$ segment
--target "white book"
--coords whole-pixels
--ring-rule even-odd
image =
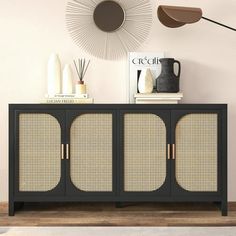
[[[135,103],[138,104],[178,104],[178,101],[176,100],[170,101],[168,100],[169,101],[163,100],[158,100],[160,101],[156,100],[147,100],[149,101],[145,100],[135,100]]]
[[[133,96],[136,98],[181,98],[183,97],[183,93],[155,93],[147,94],[141,93],[137,93]]]
[[[51,99],[56,98],[64,98],[62,99],[69,98],[88,98],[88,94],[56,94],[52,97],[48,97],[50,96],[46,95],[46,98],[51,98],[49,99],[53,98]]]
[[[151,97],[147,98],[149,97],[146,97],[142,98],[134,98],[137,100],[170,100],[168,101],[175,100],[181,100],[181,98],[159,98]]]
[[[56,98],[47,98],[49,99],[45,99],[42,103],[59,104],[92,104],[94,102],[92,98],[73,98],[69,99],[69,98],[64,99],[58,98],[60,99]]]

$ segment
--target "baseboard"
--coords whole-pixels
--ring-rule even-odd
[[[8,202],[0,202],[0,213],[8,213]]]
[[[228,205],[229,211],[235,211],[236,209],[236,202],[229,202]]]

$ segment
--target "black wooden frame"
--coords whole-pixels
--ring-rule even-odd
[[[128,202],[132,201],[143,202],[153,201],[164,202],[216,202],[220,207],[222,215],[227,215],[227,104],[167,104],[163,105],[145,104],[82,104],[78,105],[72,104],[10,104],[9,107],[9,215],[14,215],[15,209],[18,203],[27,202],[72,202],[76,201],[85,202],[107,201],[112,202]],[[213,113],[217,112],[218,116],[219,144],[218,148],[219,160],[219,169],[218,173],[219,185],[219,191],[216,193],[202,193],[202,192],[182,194],[177,194],[174,190],[170,195],[166,194],[144,193],[132,194],[124,193],[122,189],[123,176],[122,172],[123,142],[123,130],[122,128],[124,112],[164,114],[170,112],[170,117],[172,134],[168,138],[171,143],[174,143],[173,137],[173,121],[177,113],[184,113],[189,112],[196,112]],[[113,113],[113,141],[115,145],[113,147],[113,168],[114,174],[113,183],[115,189],[111,195],[106,193],[99,195],[95,193],[89,193],[82,196],[75,194],[66,195],[66,186],[68,178],[62,179],[62,185],[64,185],[64,194],[58,194],[58,192],[44,193],[26,193],[17,191],[17,137],[19,128],[18,117],[19,113],[44,113],[55,114],[63,129],[62,134],[68,132],[68,128],[61,123],[67,124],[68,114],[80,114],[87,113],[104,112],[104,111]],[[172,179],[171,189],[174,188],[173,176],[174,160],[167,160],[168,166],[172,166],[169,174]],[[68,160],[62,163],[64,176],[68,171],[69,165]],[[68,133],[62,137],[62,141],[68,143]]]

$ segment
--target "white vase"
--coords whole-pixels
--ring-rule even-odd
[[[73,92],[73,76],[72,71],[70,65],[66,64],[63,71],[62,88],[62,93],[65,94],[72,94]]]
[[[138,87],[139,93],[152,93],[154,84],[153,81],[153,79],[152,74],[150,69],[143,69],[141,72],[138,83]]]
[[[48,63],[48,96],[50,97],[54,97],[56,93],[57,94],[61,92],[61,65],[60,60],[57,54],[53,53],[50,57]]]
[[[82,94],[86,94],[86,85],[84,84],[76,84],[76,94],[81,95]]]

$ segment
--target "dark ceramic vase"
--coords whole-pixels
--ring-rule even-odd
[[[161,64],[161,68],[162,67],[160,76],[157,78],[156,83],[157,92],[159,92],[174,93],[179,92],[179,84],[181,69],[181,63],[173,58],[163,58],[159,60]],[[179,67],[177,76],[174,72],[174,63],[177,63]]]

